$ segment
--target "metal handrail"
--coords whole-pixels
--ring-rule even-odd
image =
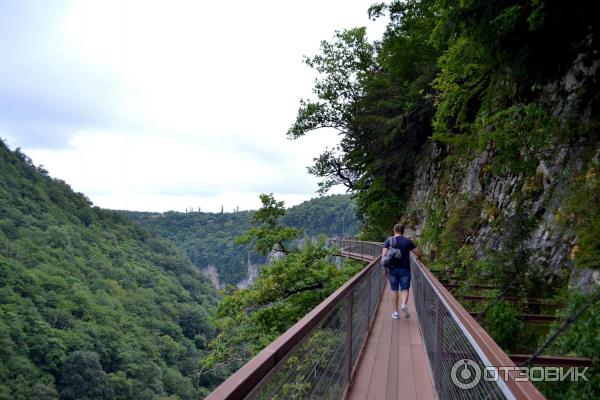
[[[415,275],[420,274],[424,277],[447,311],[454,320],[479,357],[484,367],[499,367],[516,368],[516,364],[509,357],[469,313],[437,279],[422,262],[411,253],[411,268]],[[498,380],[498,389],[505,398],[528,399],[544,399],[543,395],[539,391],[530,381],[516,381],[514,377],[519,377],[517,371],[510,371],[506,382]],[[415,301],[420,322],[427,317],[423,304],[419,305],[419,293],[415,293]],[[428,335],[424,335],[424,343],[427,350],[430,365],[433,343],[427,341]],[[438,396],[442,398],[451,397],[441,392],[439,382],[436,382],[436,376],[432,376]],[[377,244],[380,249],[384,246],[380,243],[366,242],[364,243]],[[356,245],[358,241],[349,240],[345,242]],[[446,369],[444,372],[448,377],[452,371]],[[440,335],[448,335],[442,329]],[[465,390],[465,397],[471,397]]]
[[[363,347],[366,341],[367,333],[362,331],[363,338],[357,336],[362,332],[354,332],[359,339],[353,337],[353,328],[355,324],[353,317],[353,292],[366,282],[368,282],[369,296],[360,296],[359,300],[365,301],[368,297],[368,322],[366,328],[367,332],[372,322],[383,288],[380,257],[375,256],[374,250],[365,254],[364,250],[372,250],[372,245],[366,249],[362,245],[362,252],[358,253],[356,258],[364,260],[370,260],[369,264],[345,283],[326,299],[248,362],[206,397],[210,400],[227,399],[260,398],[260,392],[273,380],[273,376],[280,370],[285,362],[309,337],[332,313],[341,307],[345,309],[343,314],[347,315],[345,324],[346,348],[344,353],[346,358],[345,367],[343,396],[348,390]],[[371,285],[378,289],[380,293],[371,293]],[[372,302],[372,297],[376,297],[376,302]],[[337,243],[332,241],[333,246]]]
[[[481,361],[485,367],[499,367],[516,368],[515,364],[480,325],[437,279],[422,262],[411,254],[411,267],[413,271],[422,274],[435,293],[445,309],[458,325],[462,333],[475,350]],[[508,379],[505,381],[501,379],[497,381],[499,389],[506,398],[527,399],[545,399],[539,391],[530,381],[518,381],[514,379],[520,377],[516,370],[508,372]],[[419,295],[415,290],[415,300],[420,321],[423,321],[425,310],[419,310]],[[429,354],[435,353],[435,349],[428,348],[427,337],[424,337],[425,345]],[[438,391],[438,383],[434,375],[434,382]]]
[[[345,337],[345,344],[340,346],[345,371],[335,382],[344,388],[327,392],[329,398],[343,398],[350,387],[371,324],[382,292],[380,265],[382,243],[342,239],[331,239],[330,244],[342,249],[341,255],[370,262],[366,267],[349,280],[319,305],[235,373],[207,397],[211,400],[220,399],[269,398],[269,394],[261,397],[261,391],[277,379],[273,378],[292,358],[314,333],[324,321],[337,314],[336,324]],[[446,383],[451,373],[448,362],[458,356],[464,358],[465,354],[478,359],[477,363],[487,367],[503,367],[516,368],[515,364],[468,312],[419,260],[411,253],[411,268],[413,273],[415,305],[421,328],[435,388],[439,398],[471,398],[479,392],[458,391]],[[508,381],[499,380],[486,394],[487,398],[530,399],[540,399],[544,398],[530,381],[516,381],[517,371],[508,372]],[[368,319],[366,328],[361,326],[360,336],[354,330],[353,300],[356,296],[362,303],[368,298]],[[368,280],[368,295],[355,296],[354,292]],[[270,391],[285,398],[284,385],[280,383],[275,389],[284,393]],[[372,293],[371,285],[375,281],[380,293]],[[452,324],[453,332],[445,331],[445,324]],[[455,349],[462,345],[465,352]],[[308,394],[306,398],[315,398],[314,394]],[[355,334],[360,340],[352,339]],[[371,301],[375,294],[376,302]],[[450,394],[446,390],[455,391]]]

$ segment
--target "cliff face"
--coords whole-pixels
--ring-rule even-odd
[[[219,275],[218,271],[215,266],[211,265],[209,265],[205,268],[201,268],[200,271],[206,276],[216,290],[222,289],[223,286],[221,282],[220,283]]]
[[[259,265],[250,263],[248,263],[248,269],[246,277],[238,283],[237,284],[236,286],[241,289],[246,288],[255,282],[259,275]]]
[[[517,274],[523,270],[529,279],[548,286],[560,280],[587,293],[600,283],[598,272],[588,268],[574,268],[574,256],[579,250],[580,237],[573,221],[580,217],[573,209],[577,192],[581,190],[581,180],[588,183],[597,179],[597,167],[600,162],[600,146],[597,134],[569,141],[551,140],[538,149],[520,148],[521,159],[535,163],[530,170],[497,174],[492,166],[500,156],[492,144],[475,152],[459,154],[445,145],[433,142],[428,143],[416,171],[416,177],[404,220],[413,231],[408,233],[418,238],[433,263],[438,262],[441,268],[459,269],[468,264],[511,264],[508,269]],[[590,62],[581,54],[562,79],[544,87],[538,101],[549,107],[560,122],[572,117],[574,108],[580,109],[576,125],[587,125],[594,114],[593,98],[585,97],[586,89],[597,87],[598,60]],[[484,267],[477,270],[484,275],[493,271]],[[498,259],[500,253],[511,255]]]

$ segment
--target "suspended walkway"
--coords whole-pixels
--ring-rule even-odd
[[[544,399],[539,391],[516,370],[514,362],[498,346],[476,321],[422,263],[411,255],[412,286],[409,302],[410,319],[391,319],[391,292],[385,288],[381,264],[381,243],[346,240],[332,240],[330,244],[340,248],[341,256],[367,261],[368,265],[234,374],[209,395],[208,399],[489,399]]]

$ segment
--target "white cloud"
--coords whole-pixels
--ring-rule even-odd
[[[131,209],[153,211],[182,210],[190,206],[208,211],[218,211],[222,204],[229,210],[239,207],[243,209],[256,208],[259,204],[258,193],[275,192],[277,198],[285,200],[288,205],[296,204],[310,197],[316,187],[316,179],[305,172],[305,166],[311,164],[313,154],[317,154],[326,145],[332,146],[337,140],[334,134],[323,134],[306,137],[294,142],[288,140],[282,135],[271,142],[272,147],[256,150],[256,146],[246,150],[247,143],[235,136],[218,136],[188,141],[184,138],[170,138],[163,135],[136,135],[108,132],[81,132],[71,139],[70,146],[62,149],[33,149],[28,152],[34,161],[44,160],[43,165],[52,175],[63,178],[77,191],[85,193],[94,203],[108,208]]]
[[[294,119],[300,97],[309,97],[315,75],[302,62],[302,56],[316,53],[321,40],[331,38],[336,29],[368,25],[373,37],[381,36],[383,22],[370,23],[365,12],[372,1],[240,1],[220,2],[192,1],[106,0],[57,3],[44,22],[33,26],[18,44],[32,50],[22,54],[11,45],[10,38],[0,39],[0,52],[6,48],[16,56],[0,70],[18,77],[11,81],[0,77],[0,102],[17,103],[7,94],[20,90],[28,94],[21,99],[23,106],[10,115],[0,115],[0,127],[12,146],[22,146],[35,162],[43,164],[50,172],[86,194],[98,205],[110,208],[149,210],[184,209],[189,206],[210,210],[258,207],[258,193],[271,192],[293,204],[314,196],[317,179],[306,174],[306,168],[324,148],[337,142],[334,135],[319,133],[292,143],[285,138],[285,132]],[[50,139],[39,132],[45,129],[67,139],[49,146]],[[27,9],[21,17],[28,19]],[[29,120],[41,121],[33,126]]]

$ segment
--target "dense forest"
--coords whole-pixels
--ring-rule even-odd
[[[210,265],[215,267],[221,284],[238,284],[246,275],[249,263],[257,265],[266,263],[266,257],[258,254],[250,244],[237,244],[235,240],[250,228],[254,211],[240,211],[231,213],[181,212],[154,213],[122,211],[128,218],[146,227],[162,237],[170,240],[186,253],[198,268],[204,269]],[[346,235],[353,236],[358,233],[355,204],[348,195],[332,195],[312,199],[287,209],[281,220],[282,224],[301,229],[304,235],[314,237],[322,234],[328,237]]]
[[[184,254],[173,245],[115,212],[93,207],[86,197],[73,191],[63,182],[49,177],[46,171],[33,165],[28,157],[18,150],[12,152],[0,141],[0,398],[9,400],[50,399],[197,399],[208,392],[207,388],[220,380],[213,375],[195,378],[199,360],[205,356],[207,344],[215,334],[209,319],[218,302],[216,291]]]
[[[538,384],[548,398],[600,398],[600,302],[600,133],[600,35],[595,3],[583,1],[407,0],[376,4],[369,8],[370,18],[387,18],[387,28],[381,41],[369,42],[364,27],[338,31],[332,41],[322,41],[320,52],[304,61],[318,73],[313,99],[302,99],[297,116],[287,135],[294,139],[322,128],[338,130],[341,140],[338,147],[325,150],[309,171],[322,178],[320,187],[322,194],[335,184],[345,185],[356,199],[359,216],[364,220],[363,238],[380,241],[388,232],[390,221],[402,221],[410,228],[406,231],[423,247],[428,265],[457,286],[456,293],[489,296],[492,300],[483,304],[465,304],[506,351],[588,357],[594,359],[589,383]],[[565,307],[536,310],[499,300],[502,295],[536,298]],[[519,313],[547,313],[559,317],[555,324],[536,326],[518,319]],[[471,290],[474,285],[486,285],[494,290]]]

